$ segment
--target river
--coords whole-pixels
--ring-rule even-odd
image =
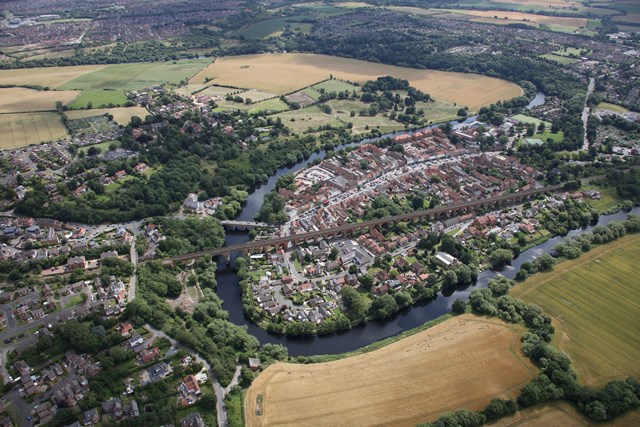
[[[471,286],[456,289],[440,294],[432,301],[418,304],[404,309],[392,318],[381,321],[372,321],[346,332],[319,337],[299,338],[270,334],[245,318],[242,307],[240,289],[237,276],[231,268],[221,263],[217,275],[218,282],[217,293],[224,302],[224,307],[229,313],[229,320],[235,324],[247,326],[249,333],[257,337],[260,343],[277,343],[285,345],[292,356],[303,355],[330,354],[348,352],[421,325],[451,311],[452,302],[458,298],[467,299],[473,289],[486,287],[488,283],[499,272],[485,271],[480,273],[477,283]],[[325,152],[321,151],[311,155],[308,159],[293,166],[279,169],[267,182],[253,191],[250,195],[238,219],[249,221],[253,220],[261,206],[265,195],[273,189],[279,177],[286,174],[294,173],[307,166],[315,160],[324,158]],[[592,227],[581,230],[574,230],[564,237],[556,237],[523,253],[500,273],[512,279],[523,262],[531,260],[544,253],[549,253],[555,244],[563,240],[592,229]],[[227,232],[225,245],[232,245],[248,241],[248,235],[244,232]],[[374,138],[367,138],[357,142],[336,147],[336,150],[365,143],[407,132],[400,131],[393,134],[389,134]],[[618,213],[613,215],[601,216],[598,225],[604,225],[612,221],[625,219],[626,213]],[[541,91],[528,105],[528,109],[544,103],[545,97]],[[467,118],[464,122],[469,123],[475,120],[475,116]],[[453,125],[461,123],[453,121]],[[432,128],[439,125],[434,125],[427,128]]]

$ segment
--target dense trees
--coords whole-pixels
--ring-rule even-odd
[[[188,218],[181,220],[170,218],[157,218],[153,221],[160,226],[161,233],[165,235],[166,239],[160,241],[158,247],[163,255],[172,256],[201,250],[209,248],[216,248],[224,245],[224,230],[218,220],[210,217],[204,218]]]

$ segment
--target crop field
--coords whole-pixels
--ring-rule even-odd
[[[91,103],[92,107],[96,107],[100,108],[109,106],[111,104],[118,106],[122,105],[127,101],[127,97],[121,91],[113,90],[85,90],[80,93],[81,94],[66,106],[72,109],[76,109],[87,108],[87,104]]]
[[[0,114],[0,143],[0,149],[10,149],[22,147],[43,142],[54,141],[67,138],[69,135],[63,123],[59,113],[49,112],[40,112],[38,113]]]
[[[75,79],[83,75],[95,72],[106,67],[103,65],[85,65],[81,66],[59,67],[36,68],[0,70],[0,84],[12,84],[35,85],[47,86],[51,88],[57,88],[65,83]]]
[[[511,416],[503,418],[491,423],[491,427],[513,427],[517,426],[528,427],[553,427],[586,426],[621,427],[632,427],[640,424],[640,410],[632,411],[618,417],[611,421],[604,423],[596,423],[580,413],[572,406],[565,402],[557,401],[546,404],[539,405],[519,411],[515,414]]]
[[[82,75],[64,84],[59,89],[99,90],[106,89],[123,90],[139,90],[164,83],[177,83],[184,79],[188,79],[197,73],[211,61],[207,59],[199,60],[185,60],[169,62],[118,64],[113,64],[94,72]]]
[[[570,354],[580,382],[592,385],[600,385],[612,379],[640,375],[640,319],[637,314],[640,303],[640,283],[637,279],[640,272],[637,262],[640,256],[640,235],[635,234],[624,237],[612,243],[595,248],[577,259],[560,263],[552,272],[537,274],[511,290],[513,296],[538,305],[548,314],[553,316],[556,330],[552,344]]]
[[[143,107],[135,106],[137,107],[99,109],[66,111],[65,114],[70,120],[99,116],[107,113],[113,115],[115,122],[121,125],[128,125],[132,116],[137,116],[143,119],[150,113]]]
[[[254,380],[245,397],[245,419],[248,426],[345,426],[376,425],[383,419],[386,425],[413,426],[421,422],[432,421],[441,414],[463,408],[480,410],[494,397],[516,397],[522,385],[536,375],[537,369],[521,354],[520,341],[524,328],[494,319],[464,315],[448,320],[433,327],[374,351],[330,362],[306,365],[279,363],[270,366]]]
[[[340,79],[359,82],[363,82],[385,75],[406,79],[414,86],[439,100],[468,106],[474,110],[500,100],[510,99],[522,94],[522,90],[515,84],[499,79],[477,75],[430,70],[422,70],[392,66],[351,59],[311,54],[258,54],[218,58],[215,62],[196,75],[189,83],[202,84],[206,78],[211,78],[214,84],[257,89],[282,95],[327,79],[332,75]]]
[[[39,91],[31,89],[21,88],[0,88],[0,113],[38,112],[39,111],[50,111],[55,110],[55,104],[57,100],[65,104],[70,102],[78,96],[79,91]]]

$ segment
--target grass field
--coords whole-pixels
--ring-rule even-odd
[[[110,89],[125,91],[130,90],[140,90],[151,86],[160,85],[164,83],[177,83],[184,79],[190,78],[211,62],[208,58],[197,60],[185,60],[169,62],[118,64],[113,64],[94,72],[82,75],[62,85],[59,89],[99,90]]]
[[[50,111],[55,110],[55,102],[59,101],[66,104],[72,101],[79,95],[79,91],[39,91],[31,89],[21,88],[2,88],[0,91],[0,113],[36,112],[41,111]]]
[[[0,143],[0,149],[10,149],[22,147],[43,142],[54,141],[67,138],[69,135],[63,123],[59,113],[49,112],[41,112],[39,113],[0,114]]]
[[[537,126],[544,122],[546,128],[550,128],[551,127],[551,123],[529,116],[522,114],[518,114],[511,117],[523,123],[528,123],[526,124],[532,123],[536,125]]]
[[[215,84],[257,89],[280,94],[290,93],[298,89],[326,79],[332,74],[337,78],[351,81],[364,82],[384,75],[388,75],[409,80],[412,85],[440,100],[467,106],[475,110],[499,100],[509,99],[522,94],[522,90],[515,84],[498,79],[478,75],[429,70],[422,70],[392,66],[344,58],[310,54],[258,54],[218,58],[215,62],[196,75],[189,83],[202,84],[206,78],[212,78]]]
[[[332,108],[332,115],[341,121],[345,124],[349,122],[353,123],[352,133],[356,135],[368,132],[371,130],[378,129],[384,133],[390,132],[404,128],[404,125],[381,115],[373,116],[361,116],[358,114],[361,110],[368,109],[370,106],[358,100],[331,100],[326,103]],[[351,111],[355,111],[356,115],[351,118]]]
[[[308,32],[311,30],[312,24],[298,22],[302,19],[313,17],[305,15],[293,15],[295,16],[282,17],[261,21],[251,25],[236,32],[238,36],[243,35],[248,38],[256,39],[279,35],[284,27],[288,25],[293,29],[299,32]]]
[[[273,93],[256,90],[250,90],[248,91],[242,92],[233,96],[239,96],[246,100],[247,98],[251,99],[255,103],[267,99],[277,97],[277,95]]]
[[[117,140],[113,140],[111,141],[107,141],[100,143],[81,147],[77,150],[80,152],[84,152],[85,154],[88,152],[89,148],[93,147],[101,150],[102,154],[108,151],[110,146],[113,144],[114,145],[120,146],[121,142]]]
[[[600,109],[612,111],[618,113],[624,113],[629,112],[629,110],[622,106],[604,102],[602,102],[597,105],[597,109]]]
[[[528,427],[556,427],[587,426],[616,427],[632,427],[640,425],[640,411],[638,410],[627,413],[609,422],[601,423],[597,423],[591,420],[580,413],[572,406],[565,402],[557,401],[546,404],[539,405],[520,411],[511,416],[503,418],[490,424],[493,427],[513,427],[517,426]]]
[[[570,65],[575,63],[578,62],[578,59],[552,54],[543,54],[545,55],[540,55],[541,57],[558,63],[562,65]]]
[[[330,125],[338,127],[345,126],[342,122],[338,120],[332,115],[325,114],[316,106],[312,106],[302,109],[289,111],[277,114],[275,117],[279,117],[285,126],[289,127],[294,133],[301,133],[310,128],[316,128],[325,125]]]
[[[582,190],[587,190],[594,189],[600,192],[602,198],[598,200],[587,200],[586,202],[597,210],[602,213],[606,212],[619,205],[623,201],[618,196],[615,187],[605,187],[589,185],[585,185],[587,186],[582,186]]]
[[[0,84],[22,84],[47,86],[51,88],[57,88],[65,83],[75,79],[83,75],[95,72],[106,67],[103,65],[87,65],[83,66],[57,67],[0,70]]]
[[[523,385],[536,374],[537,370],[520,352],[520,338],[524,328],[492,319],[462,315],[377,350],[367,353],[331,362],[306,365],[278,363],[268,367],[252,384],[245,395],[245,419],[248,426],[354,426],[379,424],[383,419],[385,425],[414,426],[421,422],[432,421],[440,414],[462,408],[481,409],[494,397],[515,397]],[[258,401],[261,408],[256,412]]]
[[[65,114],[69,119],[77,119],[89,117],[93,117],[108,113],[109,114],[113,115],[115,122],[121,125],[128,125],[132,116],[137,116],[143,119],[150,113],[143,107],[135,106],[137,107],[119,108],[93,109],[89,110],[80,110],[66,111]]]
[[[640,304],[640,283],[637,279],[640,272],[637,262],[640,256],[640,235],[635,234],[624,237],[612,243],[595,248],[576,260],[566,261],[556,266],[552,272],[537,274],[514,288],[510,295],[541,306],[547,314],[553,316],[556,330],[552,344],[570,354],[580,382],[592,385],[601,385],[609,380],[629,376],[640,376],[640,319],[638,315]]]
[[[97,108],[106,107],[110,104],[118,106],[122,105],[127,101],[127,97],[121,91],[113,90],[85,90],[80,93],[81,94],[66,106],[72,109],[77,109],[86,108],[89,102],[91,102],[92,106]]]

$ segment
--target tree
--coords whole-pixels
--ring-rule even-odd
[[[346,314],[351,322],[360,323],[366,319],[367,303],[366,298],[359,293],[353,287],[345,287],[342,291],[342,297],[344,305],[346,309]]]
[[[443,285],[446,289],[447,288],[455,286],[458,282],[458,278],[456,272],[452,270],[449,270],[445,272],[444,277],[444,281]]]
[[[388,317],[397,312],[399,308],[397,303],[393,296],[386,294],[374,300],[370,305],[369,312],[372,317],[376,319],[383,319]]]
[[[513,252],[508,249],[500,248],[493,251],[489,256],[489,261],[493,268],[499,267],[504,265],[510,262],[513,258]]]
[[[464,313],[466,310],[466,302],[462,299],[458,298],[453,302],[452,307],[452,311],[455,313]]]

